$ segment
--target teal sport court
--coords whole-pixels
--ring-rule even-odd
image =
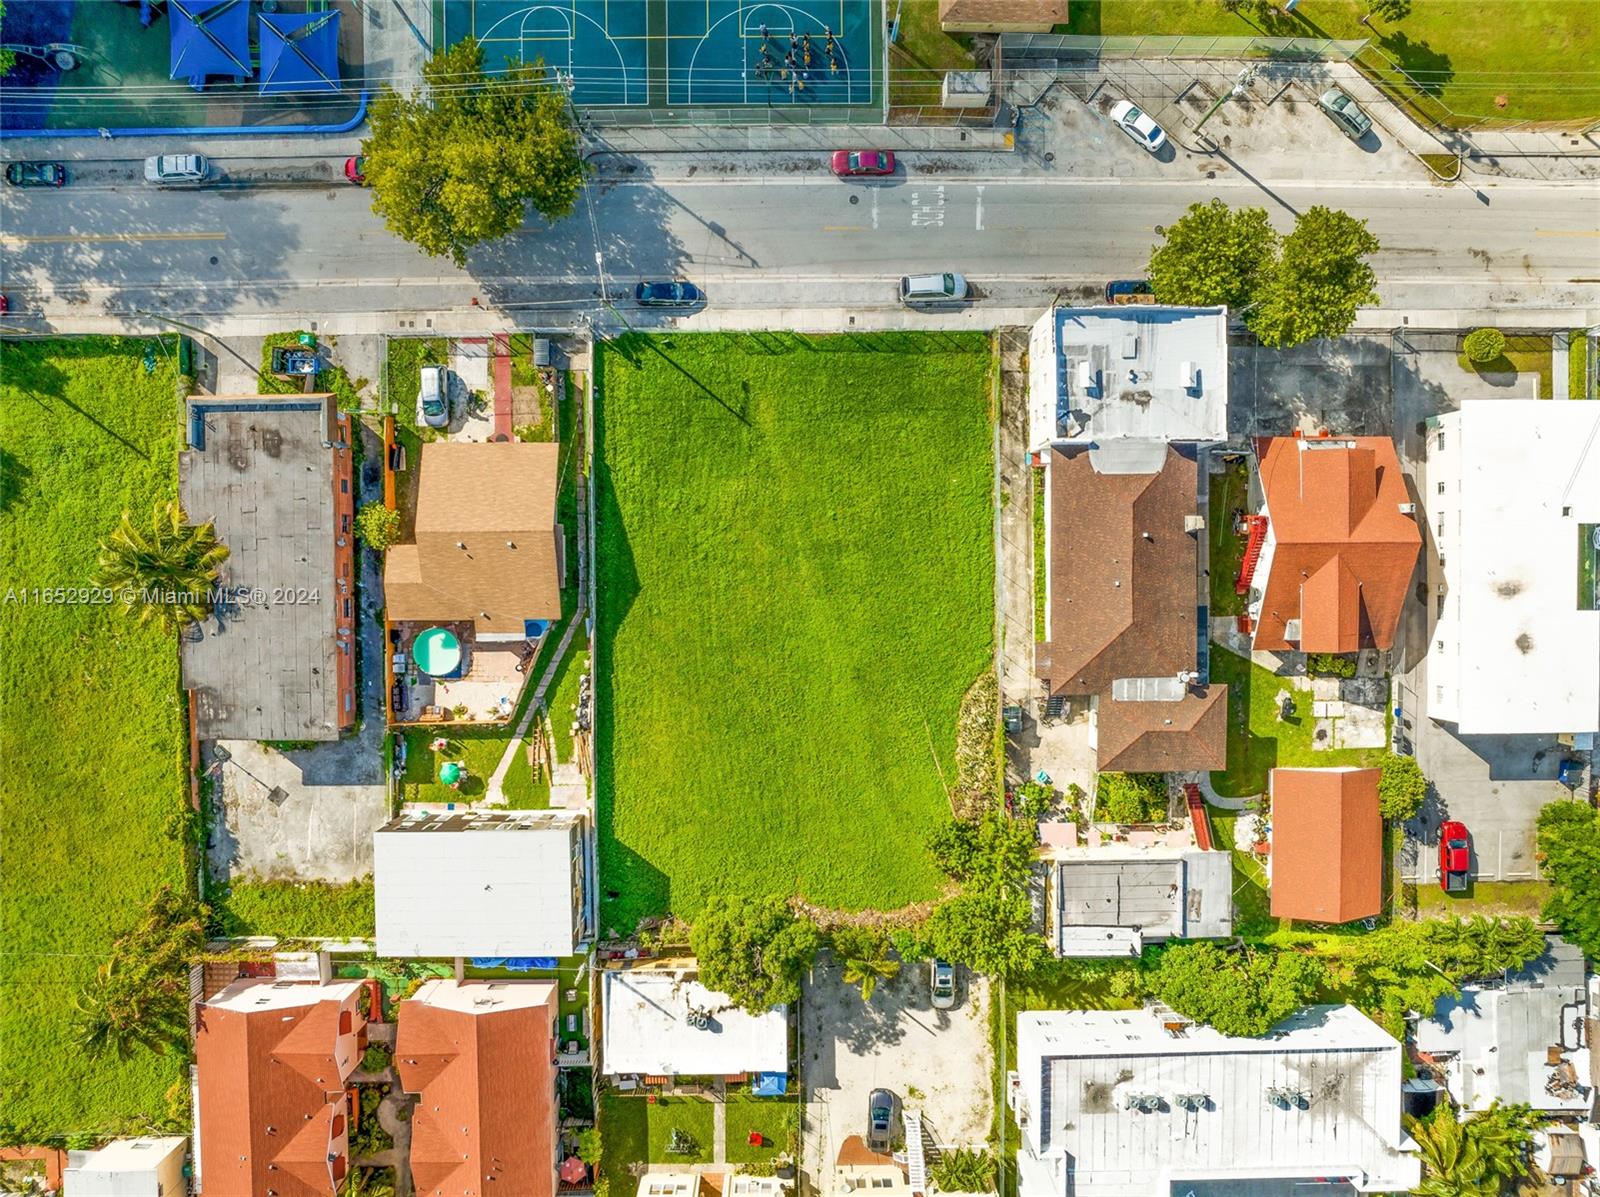
[[[867,106],[882,102],[883,0],[444,0],[436,13],[442,46],[472,35],[482,43],[488,63],[543,60],[548,68],[572,75],[574,103],[586,107],[647,107],[655,109],[745,106]]]

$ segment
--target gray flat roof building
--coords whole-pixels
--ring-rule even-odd
[[[193,695],[193,713],[201,739],[332,740],[354,722],[353,488],[349,417],[337,412],[329,395],[198,397],[188,403],[189,449],[179,455],[179,491],[189,522],[211,522],[230,555],[220,568],[219,598],[208,618],[186,630],[181,651],[184,685]]]
[[[1057,956],[1137,956],[1146,942],[1158,942],[1171,938],[1219,938],[1232,934],[1232,863],[1229,853],[1195,850],[1178,853],[1132,850],[1126,857],[1100,848],[1079,850],[1069,858],[1052,862],[1049,886],[1052,945]]]

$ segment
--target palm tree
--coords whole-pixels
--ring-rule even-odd
[[[892,978],[900,971],[901,961],[887,957],[890,947],[887,936],[880,932],[858,927],[841,927],[832,935],[832,945],[835,956],[843,965],[843,979],[846,984],[859,986],[863,1001],[870,1000],[878,980]]]
[[[169,633],[201,619],[210,611],[209,591],[218,578],[218,568],[228,557],[229,549],[218,541],[212,524],[189,525],[178,502],[168,502],[155,505],[149,528],[136,526],[130,513],[125,511],[118,526],[100,546],[97,585],[118,591],[128,609],[136,612],[140,623],[156,621]]]
[[[153,982],[150,977],[124,972],[114,958],[97,969],[95,979],[76,998],[75,1029],[78,1045],[94,1058],[113,1052],[121,1059],[129,1059],[141,1048],[160,1053],[182,1039],[186,1022],[184,1006],[174,987]]]
[[[1529,1176],[1533,1169],[1529,1156],[1532,1132],[1539,1121],[1527,1106],[1496,1104],[1459,1122],[1453,1108],[1443,1104],[1424,1120],[1406,1118],[1406,1127],[1419,1146],[1425,1173],[1421,1184],[1413,1192],[1420,1197],[1498,1197],[1506,1182]]]

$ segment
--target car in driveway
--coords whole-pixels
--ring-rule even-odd
[[[636,285],[634,297],[637,304],[646,307],[683,308],[693,307],[704,300],[704,293],[692,283],[681,280],[662,282],[641,282]]]
[[[831,161],[832,172],[840,178],[884,176],[893,174],[897,166],[893,152],[878,150],[840,150],[833,153]]]
[[[419,391],[417,401],[417,425],[441,429],[449,425],[449,403],[447,371],[443,366],[428,366],[421,369]]]
[[[365,174],[365,156],[358,155],[349,157],[344,161],[344,175],[350,183],[360,186],[365,186],[367,181]]]
[[[1372,128],[1372,120],[1347,93],[1335,86],[1318,97],[1317,105],[1347,137],[1354,141],[1361,141]]]
[[[5,179],[9,185],[20,187],[61,187],[67,182],[67,173],[63,163],[50,161],[17,161],[6,164]]]
[[[1441,888],[1448,893],[1464,892],[1468,886],[1470,866],[1470,835],[1465,825],[1458,821],[1446,821],[1441,824],[1439,835],[1439,881]]]
[[[878,1088],[873,1090],[869,1096],[867,1146],[873,1150],[885,1152],[892,1148],[898,1104],[897,1096],[888,1089]]]
[[[201,182],[210,175],[210,164],[205,156],[198,154],[169,154],[147,157],[144,162],[144,176],[146,181],[163,184]]]
[[[1123,100],[1115,104],[1110,111],[1110,117],[1118,128],[1153,154],[1159,152],[1166,143],[1166,135],[1159,125],[1146,113],[1129,101]]]
[[[930,980],[931,1002],[935,1009],[946,1010],[953,1008],[956,1002],[954,966],[948,962],[936,958],[930,961]]]

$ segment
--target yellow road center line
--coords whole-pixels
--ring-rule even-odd
[[[226,239],[226,232],[175,232],[169,233],[64,234],[60,235],[0,235],[0,245],[13,246],[31,244],[102,242],[133,242],[163,240],[188,241],[214,241]]]
[[[1535,229],[1535,235],[1541,237],[1600,237],[1600,229],[1592,230],[1555,230]]]
[[[865,226],[823,226],[822,231],[827,232],[857,232],[866,231]]]

